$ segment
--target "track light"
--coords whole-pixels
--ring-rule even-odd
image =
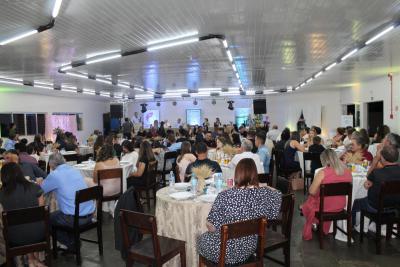
[[[371,39],[367,40],[365,44],[368,45],[372,43],[381,37],[389,32],[395,28],[395,27],[396,26],[392,25],[390,26],[384,30],[377,34],[373,37]]]
[[[341,61],[343,61],[355,54],[355,53],[360,49],[356,48],[354,49],[341,58]]]
[[[231,100],[226,102],[228,103],[228,109],[230,110],[234,110],[233,103],[235,102]]]
[[[60,8],[61,8],[62,0],[55,0],[54,7],[53,5],[52,17],[55,18],[58,16]]]
[[[199,41],[199,38],[190,38],[185,40],[179,41],[163,44],[151,46],[147,48],[147,51],[153,51],[166,48],[177,46],[181,45],[186,44],[197,42]]]
[[[0,45],[5,45],[10,43],[24,38],[32,35],[38,33],[38,30],[31,30],[27,32],[21,34],[5,40],[0,42]]]

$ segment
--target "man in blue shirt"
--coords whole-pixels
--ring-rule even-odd
[[[10,135],[8,139],[5,141],[4,145],[4,149],[7,151],[15,149],[16,139],[17,141],[18,137],[17,135]]]
[[[75,195],[77,191],[88,188],[83,177],[79,171],[68,165],[62,155],[58,153],[54,153],[49,158],[49,165],[52,171],[42,183],[41,187],[45,194],[51,192],[55,193],[59,209],[58,211],[54,212],[50,215],[50,221],[51,225],[59,225],[73,227],[74,216],[75,212]],[[82,225],[87,224],[92,220],[92,216],[95,210],[95,206],[93,200],[80,204],[79,217],[80,215],[79,224]],[[61,231],[57,233],[58,241],[63,245],[67,246],[68,250],[72,251],[75,249],[74,238],[71,234]]]
[[[260,159],[263,164],[264,172],[265,174],[269,174],[269,168],[271,156],[269,153],[268,147],[265,145],[266,139],[266,134],[264,131],[260,131],[256,133],[255,144],[257,148],[257,154],[259,155]]]

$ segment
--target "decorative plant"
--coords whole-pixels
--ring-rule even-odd
[[[64,133],[64,132],[61,128],[57,127],[58,128],[53,129],[53,133],[54,135],[58,135]]]
[[[199,192],[203,192],[203,191],[205,187],[205,179],[211,177],[212,173],[212,169],[208,166],[204,164],[197,167],[193,167],[192,170],[192,171],[195,175],[196,176],[198,181],[197,190]]]
[[[355,153],[347,152],[344,157],[344,161],[347,163],[360,164],[362,164],[363,160],[363,158],[361,152],[357,152]]]
[[[225,155],[226,154],[230,156],[234,156],[233,155],[237,154],[238,150],[237,152],[237,149],[229,145],[224,145],[222,149]]]

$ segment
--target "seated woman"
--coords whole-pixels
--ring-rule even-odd
[[[156,160],[150,143],[147,141],[143,141],[140,145],[138,162],[137,162],[136,166],[137,170],[135,172],[131,173],[129,178],[127,180],[127,184],[128,188],[132,186],[144,186],[146,183],[143,176],[146,173],[149,163],[153,162]]]
[[[120,168],[119,159],[113,156],[113,148],[110,144],[105,144],[99,151],[96,160],[93,176],[93,180],[96,185],[98,182],[98,174],[97,176],[99,170],[118,168]],[[101,184],[103,187],[103,196],[112,196],[120,192],[120,179],[116,177],[116,179],[111,179],[101,180]]]
[[[191,153],[191,146],[190,142],[186,141],[183,141],[181,145],[181,154],[178,156],[177,161],[177,165],[179,168],[179,178],[181,182],[184,182],[185,178],[185,173],[188,165],[196,161],[196,157]]]
[[[370,162],[374,159],[373,158],[372,154],[366,149],[367,145],[365,137],[358,132],[354,132],[352,135],[351,139],[351,143],[350,150],[345,153],[342,158],[342,160],[346,163],[350,163],[361,164],[366,159],[369,163]]]
[[[319,189],[321,184],[327,184],[345,182],[352,183],[352,176],[350,171],[339,159],[334,151],[330,149],[326,149],[321,154],[321,162],[324,167],[317,172],[313,181],[309,189],[309,196],[305,203],[301,207],[302,212],[306,220],[303,230],[303,240],[312,240],[312,223],[318,223],[315,214],[319,209],[320,202]],[[337,212],[343,210],[346,204],[346,197],[344,196],[325,197],[324,208],[324,212]],[[325,234],[328,234],[331,222],[325,222],[323,226],[323,230]]]
[[[133,164],[133,166],[136,166],[139,154],[134,150],[134,146],[132,142],[128,140],[124,140],[126,141],[123,141],[122,146],[123,153],[122,154],[121,161],[128,162]]]
[[[297,150],[298,151],[304,152],[305,150],[304,146],[300,144],[300,137],[299,132],[295,131],[291,133],[291,135],[289,141],[285,144],[284,151],[283,155],[285,163],[284,167],[287,169],[294,170],[301,170],[299,162],[295,160]]]
[[[15,163],[6,163],[1,170],[1,178],[2,186],[0,190],[0,202],[3,210],[5,211],[40,206],[44,205],[43,192],[39,186],[26,180],[19,165]],[[9,227],[8,238],[11,245],[20,246],[41,242],[45,239],[44,228],[44,224],[40,223],[32,223]],[[46,265],[41,263],[36,253],[28,253],[29,267],[41,267]]]
[[[259,187],[257,169],[253,160],[249,158],[245,158],[238,162],[235,171],[235,187],[231,189],[221,192],[217,197],[208,216],[206,224],[209,232],[204,233],[199,237],[197,245],[199,254],[213,262],[218,262],[220,249],[220,231],[222,225],[247,220],[264,217],[268,220],[277,218],[280,210],[281,200],[281,193],[269,187]],[[236,264],[244,261],[255,252],[257,244],[257,238],[254,236],[250,236],[239,239],[231,240],[228,244],[226,259],[226,263],[231,264]]]
[[[345,137],[345,128],[341,127],[338,127],[336,130],[336,134],[332,139],[332,145],[333,147],[337,147],[342,145]]]

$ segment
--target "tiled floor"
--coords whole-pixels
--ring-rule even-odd
[[[311,267],[315,266],[322,267],[334,267],[339,266],[348,267],[346,266],[359,267],[363,266],[370,267],[393,267],[400,266],[400,240],[396,239],[391,240],[390,245],[383,241],[383,254],[378,256],[375,253],[375,246],[372,239],[366,239],[362,245],[358,242],[358,237],[350,249],[347,247],[346,243],[334,240],[330,236],[325,239],[325,249],[320,251],[316,235],[312,241],[302,241],[301,234],[304,219],[298,215],[297,206],[303,199],[303,193],[297,193],[296,196],[295,214],[292,235],[291,266],[298,267],[304,266]],[[111,218],[107,217],[104,221],[103,229],[104,241],[104,253],[103,257],[99,257],[97,246],[93,244],[84,243],[82,247],[83,267],[91,267],[98,266],[111,267],[124,266],[124,262],[121,259],[119,252],[114,249],[114,241],[113,222]],[[74,257],[60,255],[55,262],[55,266],[60,267],[69,267],[75,265]],[[280,266],[266,260],[265,266]],[[274,254],[278,257],[281,257],[280,252]]]

